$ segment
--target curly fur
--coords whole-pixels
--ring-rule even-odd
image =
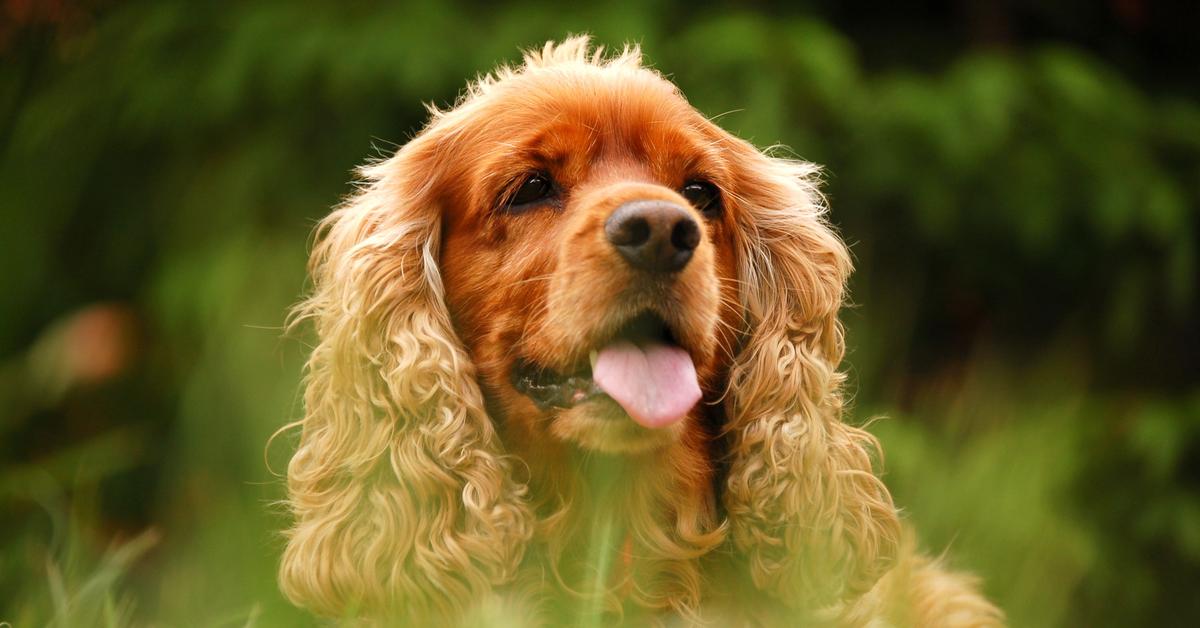
[[[406,168],[378,167],[363,171],[372,185],[324,220],[310,269],[316,291],[299,309],[299,316],[313,319],[320,340],[308,363],[306,410],[300,446],[288,468],[288,492],[296,521],[283,560],[281,580],[286,593],[318,613],[337,616],[358,608],[404,617],[452,616],[463,611],[466,603],[512,578],[532,529],[532,516],[524,501],[525,487],[516,480],[483,407],[471,362],[455,340],[444,305],[435,257],[439,219]]]
[[[295,518],[279,573],[283,591],[295,602],[323,616],[421,623],[474,622],[499,612],[546,620],[562,596],[629,620],[757,624],[999,626],[1000,613],[975,592],[973,582],[917,555],[904,534],[890,495],[873,470],[874,437],[842,421],[843,335],[837,317],[851,265],[847,249],[826,222],[813,165],[766,156],[694,113],[670,83],[642,65],[636,47],[609,58],[578,36],[527,54],[523,64],[477,79],[450,110],[431,109],[430,125],[392,157],[363,169],[361,189],[322,222],[310,265],[314,293],[297,308],[297,320],[312,320],[318,340],[309,362],[300,445],[288,469],[289,503]],[[599,234],[598,223],[621,201],[645,198],[688,203],[660,179],[699,167],[721,185],[729,215],[703,226],[705,239],[673,289],[655,303],[694,355],[706,401],[677,427],[651,435],[605,432],[579,407],[546,417],[507,385],[515,351],[553,368],[576,363],[619,317],[650,302],[629,292]],[[487,207],[523,169],[529,146],[559,146],[567,153],[587,154],[568,213],[509,225],[462,208]],[[629,138],[623,150],[588,152],[617,136]],[[579,557],[600,553],[600,566]]]
[[[836,370],[843,354],[842,330],[837,318],[851,261],[844,246],[823,221],[811,165],[759,159],[746,155],[759,169],[740,175],[754,182],[745,193],[748,209],[741,230],[743,300],[747,326],[754,331],[733,365],[730,384],[733,452],[725,499],[738,548],[748,555],[755,583],[801,605],[824,605],[866,592],[893,561],[899,534],[899,520],[885,485],[873,474],[869,452],[878,445],[866,431],[841,423],[843,375]]]

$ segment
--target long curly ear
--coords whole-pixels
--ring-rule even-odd
[[[314,293],[296,309],[299,319],[312,319],[319,340],[307,365],[306,410],[299,447],[288,467],[289,503],[295,519],[279,571],[282,590],[296,603],[322,615],[383,617],[420,623],[420,618],[458,616],[514,574],[532,529],[530,512],[484,408],[471,362],[452,331],[437,264],[441,221],[429,187],[429,164],[437,153],[421,135],[391,159],[365,169],[362,190],[323,221],[310,265]]]
[[[837,317],[851,265],[847,249],[823,219],[823,208],[815,185],[816,167],[805,163],[769,158],[739,140],[734,148],[737,189],[741,297],[749,332],[731,370],[729,403],[731,462],[724,498],[736,546],[746,554],[755,584],[789,604],[810,609],[832,605],[870,589],[895,558],[900,530],[896,511],[885,485],[873,473],[870,453],[879,446],[869,433],[841,422],[843,374],[837,370],[844,351],[842,329]]]

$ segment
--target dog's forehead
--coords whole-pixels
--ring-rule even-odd
[[[512,84],[496,91],[493,109],[503,140],[522,150],[538,149],[545,153],[576,153],[585,150],[597,155],[607,152],[623,151],[638,153],[663,149],[674,145],[703,143],[703,118],[682,96],[670,82],[647,70],[609,70],[590,66],[570,69],[553,68],[510,79]]]
[[[702,175],[706,178],[719,178],[724,169],[718,147],[721,132],[696,111],[670,82],[647,70],[619,71],[589,66],[556,68],[511,77],[494,86],[472,112],[470,141],[458,145],[470,172],[473,205],[482,206],[508,185],[536,170],[551,172],[561,183],[578,183],[588,176],[615,166],[626,173],[640,171],[646,179],[673,186],[683,183],[681,177]]]

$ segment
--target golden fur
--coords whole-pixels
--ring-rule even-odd
[[[976,593],[971,579],[942,570],[910,549],[888,491],[872,470],[873,436],[842,421],[843,337],[837,317],[851,265],[847,249],[827,224],[811,164],[768,157],[699,116],[668,81],[642,65],[636,47],[607,59],[580,37],[527,54],[523,66],[482,77],[450,111],[433,110],[429,125],[391,158],[364,168],[361,189],[322,222],[310,266],[314,293],[297,309],[298,320],[312,320],[319,340],[309,362],[301,442],[287,472],[293,519],[279,578],[290,599],[322,616],[414,623],[475,622],[487,612],[551,622],[574,603],[626,621],[728,625],[995,626],[1000,613]],[[704,399],[682,422],[655,432],[618,419],[611,400],[546,412],[513,388],[509,378],[518,358],[564,371],[577,364],[624,319],[650,308],[668,322],[696,365]],[[670,285],[642,288],[603,239],[603,221],[621,202],[651,198],[683,205],[703,224],[694,258]],[[499,215],[496,204],[530,169],[547,169],[567,188],[559,206],[518,215]],[[724,213],[704,220],[677,190],[698,174],[713,182],[723,195]]]

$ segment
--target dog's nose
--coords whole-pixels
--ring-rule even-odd
[[[699,225],[689,212],[681,206],[667,201],[653,200],[640,200],[623,203],[610,215],[605,224],[605,236],[630,265],[638,269],[655,273],[670,273],[679,271],[687,264],[700,241],[701,234]]]

